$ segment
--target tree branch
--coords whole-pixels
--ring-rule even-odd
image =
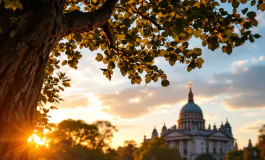
[[[164,29],[156,22],[152,19],[144,15],[135,8],[128,4],[128,5],[134,13],[136,13],[143,17],[143,18],[148,20],[156,26],[157,26],[159,30],[160,30]]]
[[[101,8],[96,11],[92,12],[89,12],[75,11],[64,14],[62,20],[64,31],[63,35],[65,36],[70,34],[73,33],[80,33],[84,32],[103,26],[110,18],[115,8],[115,6],[118,0],[106,0],[106,1]]]
[[[108,22],[106,23],[102,26],[102,30],[104,31],[105,35],[108,39],[110,48],[114,47],[115,43],[114,41],[115,41],[110,30],[110,26],[111,27],[109,23]]]

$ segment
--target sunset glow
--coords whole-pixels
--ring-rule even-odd
[[[41,138],[37,135],[35,133],[33,134],[29,137],[28,142],[31,143],[36,144],[38,146],[46,146],[47,148],[48,144],[48,141],[47,143],[46,137]]]

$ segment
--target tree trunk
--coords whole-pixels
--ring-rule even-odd
[[[0,7],[0,25],[4,29],[4,34],[0,35],[0,160],[16,160],[30,159],[29,150],[34,146],[29,146],[27,140],[33,131],[34,125],[33,126],[34,113],[37,106],[38,97],[40,93],[42,86],[44,74],[44,70],[46,66],[50,52],[56,43],[62,38],[61,19],[62,12],[58,11],[60,5],[58,0],[57,4],[55,3],[48,2],[44,8],[40,4],[35,6],[41,6],[41,8],[34,8],[28,11],[24,18],[24,22],[12,30],[16,31],[15,35],[10,36],[11,30],[7,28],[10,21],[7,17],[14,15],[25,15],[25,12],[13,12]],[[28,5],[24,4],[25,9],[29,8],[33,3]]]
[[[28,146],[27,140],[32,133],[34,126],[33,121],[38,99],[42,86],[45,68],[51,51],[55,44],[65,36],[72,33],[78,33],[85,32],[104,25],[110,17],[118,0],[106,0],[100,9],[89,13],[84,13],[80,11],[75,11],[63,14],[65,2],[67,0],[20,0],[23,5],[23,9],[14,11],[4,8],[3,3],[0,4],[0,26],[4,32],[0,34],[0,160],[19,160],[30,159],[29,150],[33,146]],[[12,23],[12,17],[19,19],[14,23]]]

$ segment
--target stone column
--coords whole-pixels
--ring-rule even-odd
[[[183,156],[184,152],[184,144],[182,139],[181,141],[181,153]]]
[[[192,154],[191,153],[191,140],[189,138],[188,143],[188,155]]]
[[[179,140],[179,152],[181,155],[181,140]]]
[[[213,141],[209,140],[208,145],[208,149],[209,153],[213,153],[213,147],[212,142]]]
[[[227,153],[228,151],[228,142],[225,142],[225,147],[226,147],[224,151],[224,153]]]

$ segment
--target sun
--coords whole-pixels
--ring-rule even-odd
[[[28,142],[31,143],[36,144],[38,146],[47,146],[48,144],[46,138],[46,137],[41,138],[37,135],[35,133],[33,134],[28,138]]]

